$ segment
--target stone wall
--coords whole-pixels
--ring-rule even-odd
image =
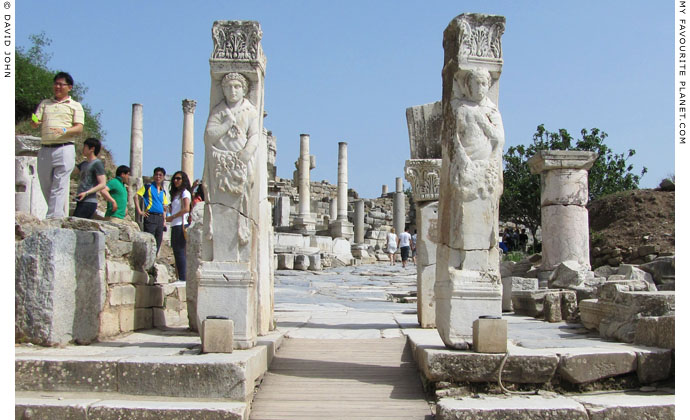
[[[152,235],[141,232],[136,224],[126,221],[99,221],[75,218],[68,218],[42,221],[29,214],[18,212],[15,218],[15,339],[20,342],[30,342],[41,345],[63,345],[71,342],[86,343],[139,329],[187,324],[185,284],[169,283],[175,278],[169,265],[155,262],[156,245]]]

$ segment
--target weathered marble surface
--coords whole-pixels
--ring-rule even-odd
[[[437,249],[435,294],[436,300],[436,325],[443,342],[450,348],[467,349],[472,339],[472,321],[483,315],[500,316],[502,304],[498,254],[498,203],[503,190],[502,167],[502,156],[505,140],[502,119],[497,107],[498,93],[498,80],[502,66],[501,36],[505,25],[505,17],[477,14],[463,14],[453,19],[444,32],[443,108],[442,158],[439,205],[439,241]],[[479,35],[486,37],[485,42],[473,43]]]

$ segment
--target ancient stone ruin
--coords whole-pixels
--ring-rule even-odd
[[[482,316],[501,316],[501,296],[498,241],[498,204],[502,189],[502,153],[505,140],[500,114],[497,108],[498,98],[498,81],[503,63],[501,41],[506,19],[502,17],[473,14],[464,14],[451,21],[444,33],[443,97],[442,156],[438,222],[440,226],[437,248],[435,293],[436,305],[436,326],[446,346],[458,349],[467,349],[471,343],[472,322]],[[477,42],[480,38],[488,35],[488,42]]]
[[[89,220],[74,218],[43,220],[46,209],[36,178],[36,154],[41,139],[24,136],[15,137],[15,373],[17,418],[249,418],[250,411],[271,419],[270,410],[326,417],[345,415],[348,404],[358,413],[374,411],[382,400],[390,402],[388,415],[452,418],[673,418],[675,335],[675,256],[651,244],[633,244],[624,253],[637,262],[623,261],[622,254],[590,250],[588,171],[598,157],[592,152],[542,150],[529,161],[531,171],[541,175],[542,251],[516,262],[502,259],[499,243],[499,201],[503,187],[502,156],[505,138],[498,102],[505,17],[464,13],[451,20],[443,35],[442,101],[406,108],[411,158],[405,162],[404,175],[412,187],[409,201],[398,176],[390,193],[385,183],[380,197],[364,198],[348,185],[348,149],[357,143],[338,142],[337,184],[310,179],[317,157],[310,154],[310,134],[301,134],[297,159],[292,180],[277,176],[278,138],[264,126],[264,79],[266,67],[260,24],[254,21],[215,21],[211,29],[209,114],[205,121],[203,183],[207,197],[193,208],[187,234],[187,283],[177,282],[168,256],[157,254],[155,240],[132,220]],[[417,267],[391,267],[383,251],[388,231],[403,232],[407,226],[417,233]],[[143,105],[133,103],[130,166],[132,170],[131,195],[143,184]],[[193,129],[196,100],[184,98],[181,166],[193,180]],[[275,386],[277,377],[288,377],[289,389]],[[87,401],[64,394],[89,392]]]

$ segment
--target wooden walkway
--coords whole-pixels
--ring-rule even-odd
[[[416,365],[403,337],[387,339],[336,340],[286,339],[277,353],[252,403],[250,419],[256,420],[299,419],[404,419],[428,420],[433,418],[430,406],[425,400],[420,378]]]

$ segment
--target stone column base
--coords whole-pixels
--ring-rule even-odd
[[[203,261],[199,267],[199,281],[197,301],[197,325],[201,325],[210,316],[221,316],[232,320],[234,325],[233,343],[234,349],[247,349],[256,346],[256,284],[255,277],[246,263],[219,262],[213,262]]]
[[[330,233],[332,238],[339,238],[341,237],[347,239],[348,241],[354,237],[354,225],[348,221],[336,220],[330,223],[329,228]]]
[[[295,217],[293,223],[293,230],[302,234],[314,235],[316,231],[316,222],[314,216],[310,214],[311,215],[305,216],[301,216]]]
[[[464,350],[469,349],[473,334],[472,323],[481,316],[501,316],[502,308],[502,290],[497,277],[495,282],[489,278],[487,273],[467,270],[459,270],[449,267],[444,270],[445,279],[437,278],[435,286],[436,312],[436,326],[439,334],[447,347],[454,349]],[[436,267],[437,272],[443,268],[438,265]]]

